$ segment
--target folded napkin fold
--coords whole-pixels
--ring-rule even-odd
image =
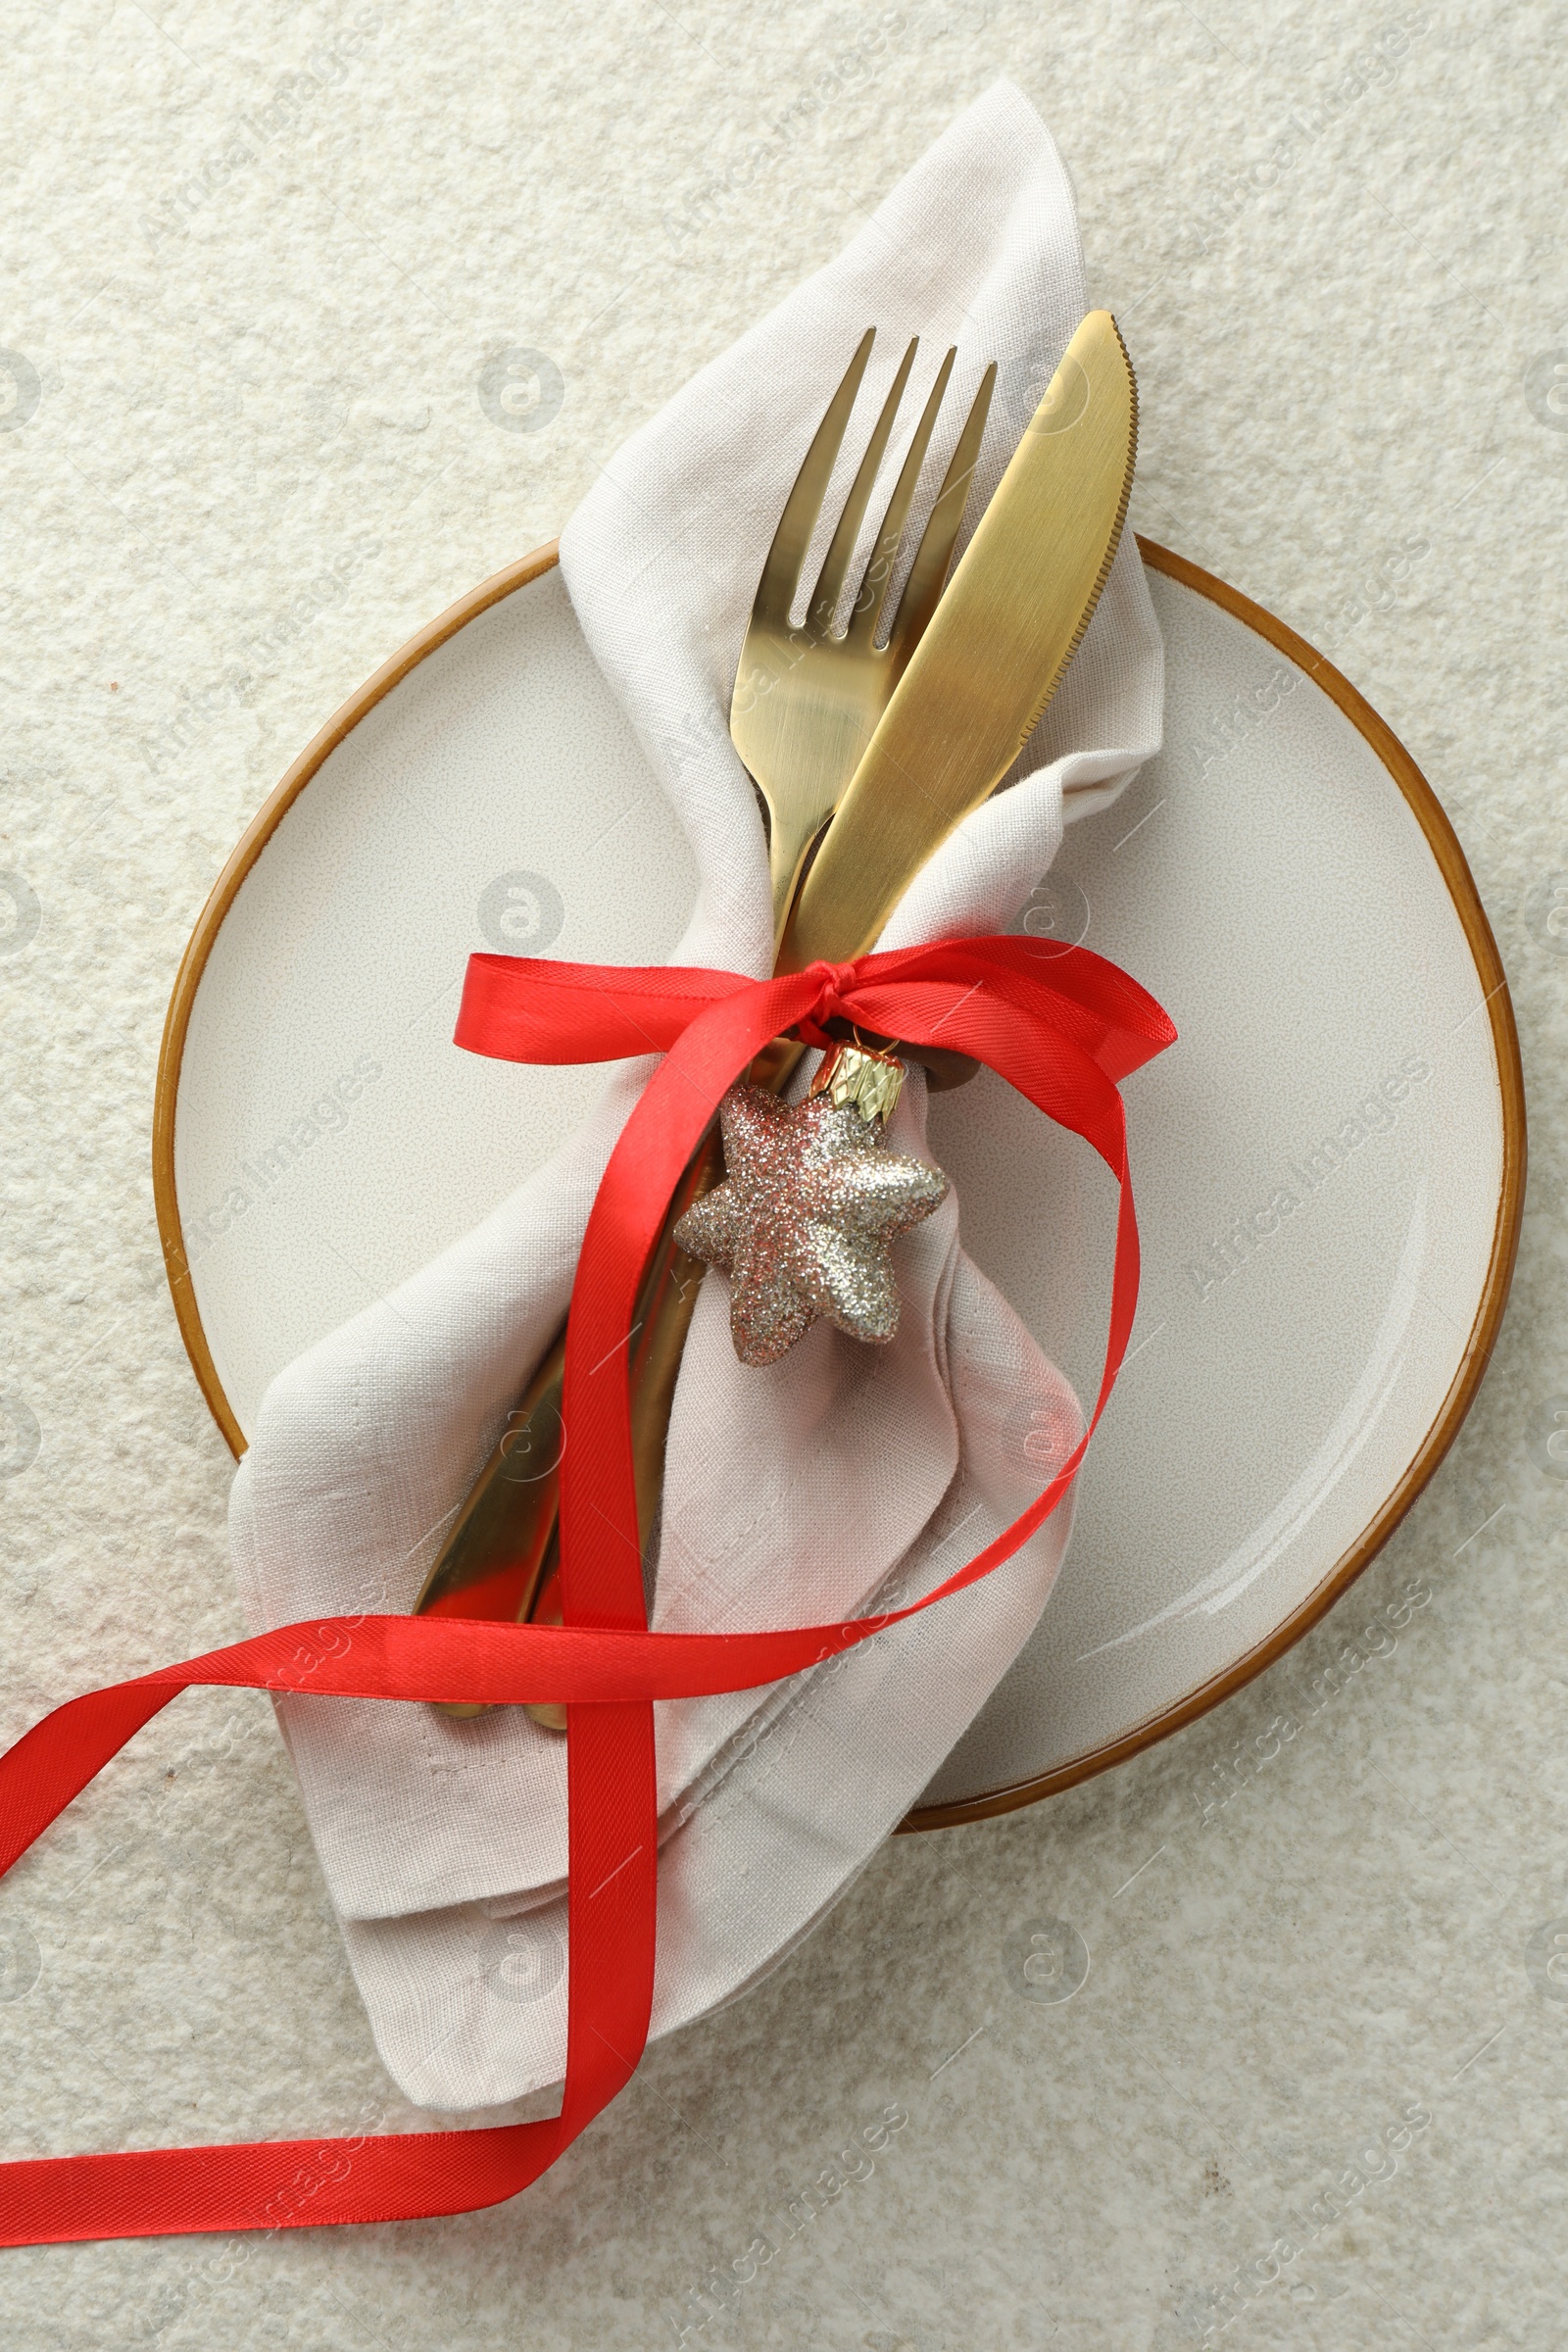
[[[865,324],[879,326],[866,416],[913,333],[926,381],[951,342],[959,347],[950,437],[987,362],[1000,371],[968,521],[980,513],[1085,307],[1079,243],[1063,167],[1032,108],[1004,81],[958,119],[842,254],[701,374],[611,463],[563,537],[562,568],[589,646],[626,708],[687,831],[701,877],[697,908],[672,960],[764,974],[771,958],[767,872],[752,787],[728,740],[724,711],[760,565],[805,446]],[[723,1277],[705,1280],[674,1401],[652,1623],[660,1630],[744,1630],[824,1621],[928,1591],[1008,1524],[1071,1448],[1083,1424],[1071,1391],[959,1246],[957,1201],[896,1245],[904,1314],[888,1348],[867,1348],[824,1326],[764,1371],[735,1361]],[[411,2098],[446,2110],[494,2104],[560,2078],[565,2054],[565,1743],[514,1709],[462,1724],[418,1705],[291,1698],[276,1701],[315,1841],[384,2062]],[[412,1605],[456,1510],[563,1311],[597,1178],[652,1065],[623,1065],[579,1136],[472,1233],[274,1380],[235,1482],[230,1526],[242,1599],[253,1626]],[[933,1610],[773,1690],[660,1704],[655,1713],[662,1818],[655,2034],[700,2016],[773,1966],[829,1906],[924,1787],[1016,1654],[1044,1604],[1067,1540],[1065,1507],[1002,1570]],[[1162,653],[1135,548],[1125,545],[1064,684],[1003,792],[961,827],[906,894],[880,945],[1005,929],[1058,848],[1064,818],[1105,805],[1160,741]],[[924,1153],[924,1086],[912,1073],[889,1135],[895,1149]]]

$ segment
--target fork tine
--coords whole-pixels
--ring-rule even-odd
[[[875,638],[910,509],[936,422],[956,357],[956,346],[946,354],[891,497],[849,622],[848,641],[860,651],[869,650]]]
[[[995,362],[987,368],[956,447],[941,489],[930,514],[890,630],[888,651],[905,658],[919,640],[941,596],[980,450],[997,374]]]
[[[911,339],[883,407],[843,508],[810,601],[810,613],[824,633],[830,628],[840,602],[850,565],[918,346],[918,338]]]
[[[754,620],[785,628],[797,593],[801,569],[872,349],[876,329],[867,328],[826,411],[805,458],[782,514],[760,582],[753,608]]]

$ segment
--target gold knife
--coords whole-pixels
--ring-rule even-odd
[[[977,527],[867,746],[801,890],[781,954],[780,970],[799,970],[817,958],[845,961],[872,947],[909,884],[961,820],[990,797],[1039,721],[1095,612],[1124,526],[1136,457],[1137,400],[1132,368],[1111,315],[1099,310],[1084,318]]]

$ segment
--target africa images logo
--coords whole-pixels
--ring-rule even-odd
[[[1333,1132],[1286,1166],[1286,1182],[1276,1186],[1267,1201],[1235,1221],[1185,1267],[1188,1280],[1200,1299],[1207,1298],[1240,1269],[1252,1252],[1301,1207],[1329,1177],[1371,1138],[1396,1126],[1399,1107],[1414,1086],[1424,1085],[1431,1076],[1430,1065],[1418,1055],[1408,1055],[1362,1099]]]
[[[347,1125],[350,1107],[382,1073],[382,1064],[368,1056],[361,1056],[303,1111],[276,1132],[270,1143],[239,1162],[241,1179],[205,1211],[181,1217],[187,1258],[194,1261],[250,1207],[254,1200],[271,1191],[290,1169],[324,1135]]]

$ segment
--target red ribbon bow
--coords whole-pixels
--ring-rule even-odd
[[[562,1701],[567,1705],[569,1974],[566,2070],[559,2118],[470,2131],[96,2154],[0,2165],[0,2244],[421,2218],[474,2210],[512,2197],[542,2174],[631,2077],[645,2044],[653,1996],[657,1891],[657,1804],[652,1700],[755,1689],[807,1669],[981,1579],[1032,1537],[1067,1492],[1116,1377],[1136,1310],[1139,1253],[1118,1081],[1175,1040],[1167,1015],[1129,976],[1091,953],[1019,938],[976,938],[878,955],[762,982],[710,969],[598,967],[487,956],[471,957],[455,1038],[466,1050],[526,1062],[581,1063],[657,1053],[665,1056],[624,1128],[593,1202],[571,1298],[563,1415],[575,1440],[563,1458],[561,1507],[563,1626],[517,1626],[452,1618],[352,1617],[291,1626],[66,1702],[0,1757],[0,1872],[6,1871],[137,1730],[193,1684],[408,1700]],[[940,1046],[987,1062],[1045,1113],[1091,1143],[1121,1186],[1105,1367],[1088,1432],[1063,1468],[1011,1528],[920,1602],[874,1618],[760,1634],[655,1635],[646,1628],[632,1461],[625,1342],[638,1284],[677,1181],[731,1082],[772,1039],[792,1029],[814,1040],[833,1016],[915,1046]]]

